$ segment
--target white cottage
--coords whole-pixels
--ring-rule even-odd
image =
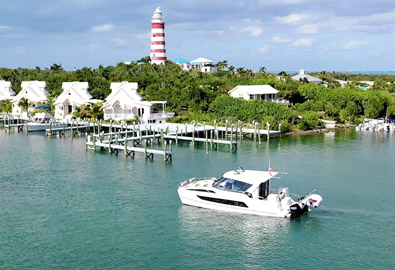
[[[272,86],[268,85],[239,85],[229,91],[228,94],[233,97],[236,98],[241,98],[247,100],[256,100],[261,99],[267,101],[278,102],[277,95],[279,91],[273,88]]]
[[[22,114],[22,109],[19,105],[19,102],[24,98],[28,100],[30,104],[29,105],[28,112],[32,112],[35,107],[39,106],[44,105],[47,100],[47,97],[51,95],[46,90],[46,81],[23,81],[21,84],[22,89],[12,100],[12,114],[17,115]]]
[[[138,117],[141,123],[164,123],[166,119],[174,116],[174,113],[166,113],[166,101],[144,101],[140,94],[137,92],[138,84],[136,83],[122,82],[120,83],[111,83],[111,94],[106,99],[105,103],[103,104],[104,118],[106,120],[112,119],[113,120],[129,120]]]
[[[102,102],[102,100],[93,99],[92,95],[88,91],[89,86],[88,82],[63,82],[62,87],[63,91],[56,100],[54,106],[55,104],[55,118],[58,119],[65,120],[72,117],[72,113],[75,111],[76,107],[80,107],[84,105],[88,105],[91,103],[95,103]]]
[[[4,100],[12,99],[15,94],[15,93],[11,88],[11,82],[2,80],[0,80],[0,103]]]
[[[190,67],[192,70],[196,70],[202,72],[208,73],[212,73],[217,72],[217,68],[214,64],[213,61],[202,57],[195,59],[190,62]]]

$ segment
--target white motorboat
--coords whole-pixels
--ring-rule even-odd
[[[188,205],[204,208],[233,212],[266,216],[283,217],[296,217],[311,210],[311,208],[318,208],[322,201],[322,197],[313,191],[301,198],[294,200],[291,198],[287,187],[282,187],[274,189],[270,188],[270,180],[278,174],[271,169],[269,171],[245,170],[240,166],[240,169],[227,172],[220,178],[204,178],[200,179],[192,178],[181,183],[177,190],[182,203]]]
[[[47,113],[36,113],[33,117],[31,122],[29,122],[26,124],[28,132],[40,131],[44,131],[48,128],[53,127],[51,128],[58,127],[63,127],[63,124],[55,122],[53,122],[53,117],[51,114]]]

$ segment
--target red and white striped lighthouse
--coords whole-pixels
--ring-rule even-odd
[[[160,7],[158,7],[154,12],[154,14],[152,18],[151,41],[151,46],[150,59],[152,64],[164,64],[164,61],[167,60],[166,54],[165,43],[165,33],[164,31],[165,25]]]

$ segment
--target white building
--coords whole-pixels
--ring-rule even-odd
[[[309,83],[317,84],[321,84],[323,81],[320,79],[312,76],[308,74],[305,74],[305,72],[303,69],[299,71],[299,74],[292,76],[292,80],[297,81],[304,80],[305,77]]]
[[[214,64],[213,61],[202,57],[190,61],[191,69],[192,70],[196,70],[201,72],[212,73],[217,72],[217,68]]]
[[[175,58],[174,63],[175,63],[182,67],[183,70],[187,71],[191,70],[191,66],[190,62],[184,59],[180,58],[176,59]]]
[[[21,84],[22,89],[12,100],[12,114],[17,115],[22,114],[22,109],[19,105],[19,102],[24,98],[29,101],[29,105],[28,112],[32,112],[35,107],[44,105],[47,100],[47,97],[51,95],[46,90],[46,81],[23,81]]]
[[[280,92],[272,87],[273,86],[268,85],[239,85],[229,91],[228,94],[233,97],[236,98],[241,98],[247,100],[257,100],[261,99],[266,101],[279,102],[277,98],[277,93]]]
[[[138,84],[136,83],[122,82],[120,83],[111,83],[111,94],[106,99],[105,103],[103,104],[104,118],[106,120],[112,119],[113,120],[129,120],[138,117],[141,123],[164,123],[166,119],[174,116],[174,113],[166,113],[166,101],[144,101],[140,94],[137,92]]]
[[[80,107],[84,105],[90,105],[90,103],[97,103],[102,101],[98,100],[92,98],[92,96],[88,91],[89,86],[87,82],[63,82],[62,87],[63,91],[58,97],[55,101],[55,118],[58,119],[64,120],[72,117],[72,113],[75,111],[76,107]]]
[[[11,88],[11,82],[2,80],[0,80],[0,103],[4,100],[12,99],[15,94],[15,93]]]

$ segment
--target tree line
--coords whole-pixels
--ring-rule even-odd
[[[357,75],[323,72],[314,74],[324,80],[325,85],[317,85],[301,81],[293,81],[290,75],[285,72],[274,74],[267,73],[265,67],[260,68],[258,73],[248,69],[229,66],[226,60],[218,63],[218,73],[204,73],[196,71],[183,71],[180,66],[170,61],[166,61],[165,65],[150,65],[147,57],[128,64],[120,63],[115,66],[100,66],[96,68],[86,67],[72,71],[65,71],[60,64],[54,64],[50,68],[42,69],[38,67],[31,69],[18,68],[14,69],[0,68],[0,79],[11,82],[13,90],[18,93],[21,89],[21,81],[27,81],[38,80],[47,82],[47,91],[53,96],[48,102],[53,104],[54,98],[62,93],[62,82],[80,81],[89,83],[89,91],[95,99],[105,99],[111,92],[110,86],[111,82],[120,82],[124,81],[137,82],[139,87],[138,91],[147,101],[162,100],[167,101],[167,109],[176,113],[175,122],[227,120],[236,121],[270,123],[272,128],[278,128],[280,123],[283,131],[299,129],[305,130],[320,127],[323,123],[318,119],[326,119],[358,124],[364,117],[375,118],[383,117],[395,118],[395,105],[394,86],[395,76],[387,75]],[[268,84],[279,90],[278,97],[289,101],[288,106],[260,100],[248,101],[228,97],[227,92],[238,85],[259,85]],[[344,80],[351,77],[375,81],[371,90],[361,90],[357,84],[351,82],[342,89],[336,80],[340,79]],[[2,102],[0,110],[9,111],[10,103]],[[79,108],[78,111],[87,117],[92,117],[89,111]]]

